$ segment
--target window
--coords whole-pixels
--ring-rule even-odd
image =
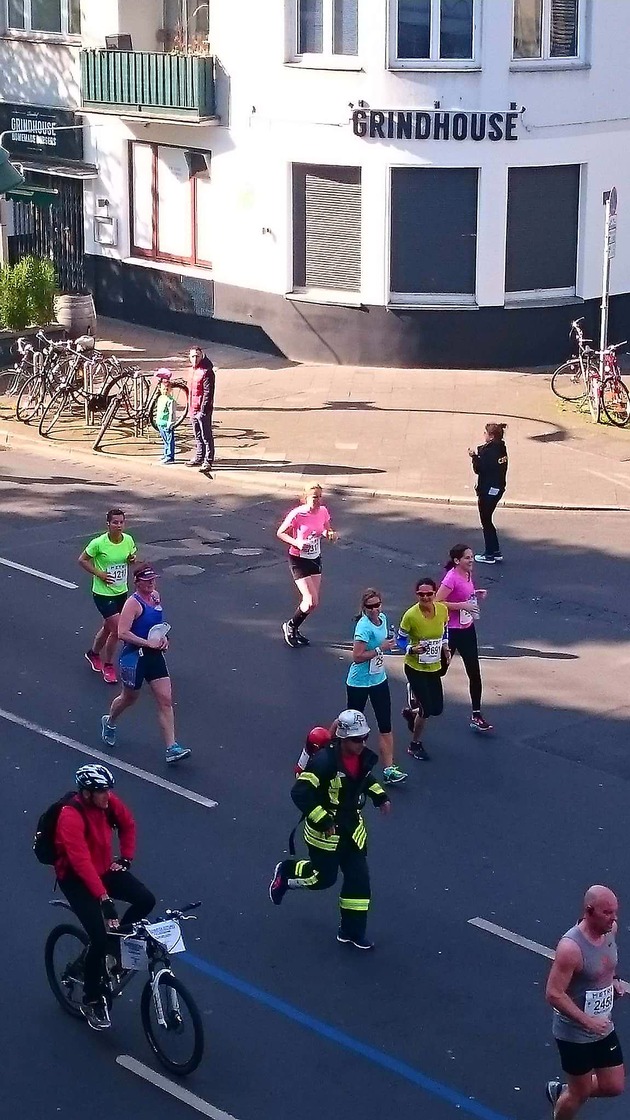
[[[293,232],[294,288],[360,292],[361,283],[361,168],[293,165]]]
[[[164,44],[167,50],[177,50],[185,53],[189,51],[207,51],[209,35],[209,3],[198,0],[164,0]]]
[[[295,54],[300,57],[307,55],[336,56],[356,56],[358,52],[358,0],[296,0],[296,39]]]
[[[7,27],[12,29],[74,35],[80,35],[81,28],[80,0],[7,0]]]
[[[131,252],[135,255],[152,259],[210,266],[210,246],[212,239],[212,201],[209,171],[210,153],[143,142],[130,142],[130,184]]]
[[[578,58],[580,51],[579,32],[580,0],[514,0],[514,31],[513,54],[514,59],[563,59]]]
[[[390,285],[392,302],[415,302],[409,296],[434,297],[467,297],[466,302],[471,302],[476,289],[476,257],[478,170],[474,168],[447,169],[423,167],[392,169],[391,190],[391,260]]]
[[[508,174],[506,293],[513,295],[546,291],[571,294],[575,293],[577,252],[580,171],[578,165],[511,168]]]
[[[474,23],[477,0],[392,0],[395,6],[395,17],[392,21],[395,42],[392,46],[392,54],[397,63],[425,61],[429,62],[474,60]]]

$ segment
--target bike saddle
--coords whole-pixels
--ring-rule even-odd
[[[95,338],[89,335],[84,335],[78,337],[75,341],[75,346],[79,349],[87,351],[89,350],[93,350],[95,345]]]

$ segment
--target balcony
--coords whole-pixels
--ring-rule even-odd
[[[122,117],[138,118],[196,124],[215,120],[214,61],[211,56],[173,53],[98,49],[81,51],[81,78],[82,108],[87,111],[112,114]]]

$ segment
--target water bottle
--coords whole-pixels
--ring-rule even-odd
[[[473,620],[479,619],[480,615],[480,610],[476,594],[473,594],[467,604],[466,608],[468,612],[471,616]]]

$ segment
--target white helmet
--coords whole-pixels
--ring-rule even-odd
[[[350,738],[363,738],[369,735],[370,729],[366,719],[363,713],[357,710],[352,709],[348,709],[341,712],[338,717],[337,724],[337,737],[341,739]]]

